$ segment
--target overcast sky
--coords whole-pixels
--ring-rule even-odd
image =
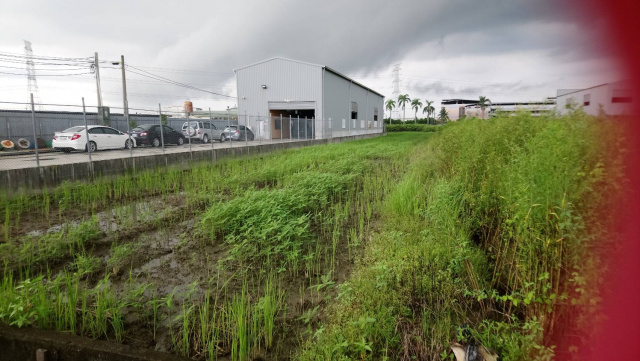
[[[401,92],[440,104],[440,99],[489,97],[493,102],[538,100],[555,95],[558,88],[582,88],[620,79],[615,67],[609,58],[601,20],[580,21],[583,14],[560,7],[562,0],[402,1],[346,0],[301,1],[187,1],[173,2],[152,0],[104,1],[30,1],[0,0],[0,52],[24,55],[24,39],[31,41],[34,55],[67,58],[88,58],[99,52],[101,79],[105,106],[122,107],[121,76],[119,68],[110,64],[124,54],[126,63],[141,70],[213,92],[231,96],[237,95],[233,68],[276,56],[285,57],[330,66],[391,98],[393,64],[402,63]],[[88,105],[97,105],[96,85],[87,60],[61,61],[35,65],[40,97],[43,103],[79,104],[84,96]],[[172,85],[127,72],[127,86],[130,108],[157,109],[159,102],[163,107],[180,106],[189,98],[197,108],[223,109],[236,103],[233,99]],[[28,98],[26,71],[20,57],[0,57],[0,102],[25,102]],[[0,108],[25,107],[0,103]]]

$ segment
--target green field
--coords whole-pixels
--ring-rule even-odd
[[[517,116],[486,120],[468,120],[426,132],[398,132],[373,139],[305,148],[194,166],[188,170],[144,172],[89,184],[69,184],[41,193],[2,194],[0,201],[0,261],[4,264],[0,286],[0,321],[18,327],[37,327],[174,353],[194,358],[335,360],[350,359],[450,359],[449,343],[461,340],[459,329],[465,324],[475,339],[507,360],[550,359],[555,351],[550,341],[555,332],[580,329],[586,316],[597,314],[598,260],[596,250],[612,246],[605,231],[611,215],[601,210],[616,201],[617,190],[623,187],[621,156],[622,137],[600,120],[577,113],[565,118]],[[561,329],[557,323],[579,310],[584,317],[574,317]]]

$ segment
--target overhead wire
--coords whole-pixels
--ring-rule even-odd
[[[126,68],[130,68],[140,71],[138,72],[133,70],[127,69],[129,72],[156,80],[179,86],[198,91],[209,93],[211,94],[228,98],[238,98],[233,96],[222,94],[199,88],[186,84],[182,83],[160,76],[146,71],[130,65],[127,65]]]

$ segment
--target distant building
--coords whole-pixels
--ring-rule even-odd
[[[193,111],[189,116],[193,118],[206,119],[212,118],[213,119],[229,119],[233,121],[238,121],[238,110],[236,106],[227,110],[205,110],[197,109]]]
[[[525,111],[529,113],[533,116],[538,116],[542,114],[553,112],[556,107],[556,99],[553,97],[549,97],[542,101],[518,102],[500,102],[491,104],[488,116],[495,116],[499,113],[515,114],[517,112]],[[481,108],[477,107],[477,111],[479,112]]]
[[[454,121],[467,116],[466,105],[473,105],[478,103],[478,99],[443,99],[441,102],[441,107],[444,108],[448,115],[449,120]],[[436,109],[436,119],[439,113]]]
[[[633,97],[631,91],[631,85],[629,81],[618,81],[604,84],[584,89],[559,89],[557,94],[556,109],[558,113],[563,114],[567,112],[572,108],[581,107],[587,114],[594,115],[598,115],[603,112],[609,115],[617,115],[630,114],[633,104],[637,104],[638,100]]]
[[[244,124],[245,113],[249,125],[256,124],[265,138],[279,139],[296,138],[325,138],[360,134],[379,133],[383,131],[384,96],[376,91],[369,88],[329,67],[300,61],[276,57],[243,67],[234,70],[237,83],[239,124]]]
[[[486,106],[484,112],[484,120],[492,116],[496,116],[498,112],[509,113],[515,113],[519,111],[526,111],[535,116],[542,114],[551,112],[555,110],[556,104],[555,98],[550,97],[542,101],[516,102],[493,102]],[[478,104],[478,100],[464,99],[446,99],[441,102],[442,107],[447,111],[450,120],[454,121],[463,118],[483,118],[483,113],[481,108]]]

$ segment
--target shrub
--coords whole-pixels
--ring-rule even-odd
[[[441,126],[422,124],[391,124],[386,127],[387,132],[400,132],[404,131],[409,132],[435,132],[441,130]]]

